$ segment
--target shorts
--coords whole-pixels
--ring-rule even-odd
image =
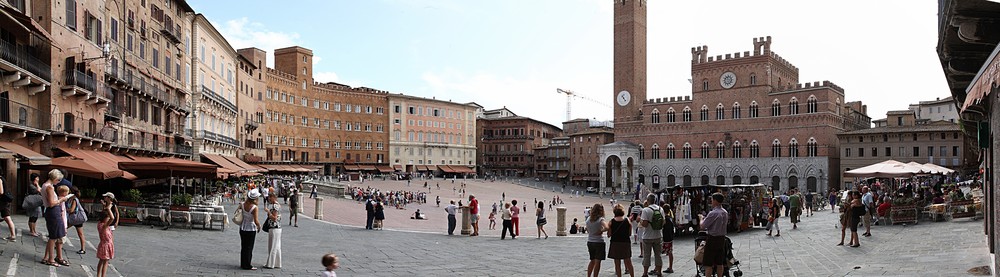
[[[607,255],[606,254],[606,248],[604,242],[587,242],[587,246],[590,260],[605,260]]]
[[[11,214],[10,207],[9,203],[2,203],[4,204],[0,204],[0,217],[9,217]]]
[[[79,228],[83,228],[83,224],[82,223],[77,225],[71,225],[74,227]]]
[[[727,256],[727,251],[726,238],[722,236],[711,236],[706,239],[706,243],[702,265],[706,266],[710,266],[725,265]]]
[[[801,209],[798,207],[792,207],[790,213],[791,223],[798,223],[799,221],[799,217],[801,214]]]
[[[480,217],[479,214],[472,214],[471,217],[471,223],[478,223]]]
[[[662,247],[661,254],[668,255],[673,255],[672,250],[673,250],[673,246],[672,241],[666,241],[662,242]]]

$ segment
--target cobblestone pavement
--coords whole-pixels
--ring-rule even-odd
[[[578,235],[535,240],[533,230],[515,240],[501,240],[497,237],[448,236],[438,233],[399,231],[375,231],[309,219],[313,212],[307,211],[300,220],[299,227],[283,226],[283,269],[238,270],[239,239],[237,230],[230,227],[223,231],[190,230],[183,228],[153,228],[146,226],[122,226],[115,233],[116,254],[109,276],[316,276],[321,269],[320,258],[326,252],[336,252],[343,258],[338,275],[345,276],[577,276],[585,274],[587,259],[585,237]],[[960,220],[945,222],[927,222],[916,225],[874,226],[872,238],[862,238],[861,248],[837,246],[839,231],[835,224],[838,215],[822,210],[811,217],[804,217],[797,230],[791,230],[787,217],[782,217],[782,237],[767,237],[761,228],[731,235],[745,276],[964,276],[969,268],[988,264],[988,255],[981,221]],[[97,264],[93,247],[97,245],[96,224],[91,222],[86,225],[88,251],[86,255],[75,254],[76,246],[65,247],[71,267],[54,268],[38,264],[45,245],[41,239],[20,236],[16,242],[0,242],[0,272],[12,276],[91,276]],[[675,272],[667,276],[693,276],[696,271],[692,260],[694,245],[692,236],[681,236],[675,242]],[[267,233],[257,235],[253,264],[260,267],[266,258]],[[20,231],[26,233],[26,217],[18,215],[13,217]],[[602,263],[602,275],[614,274],[611,260]],[[633,246],[633,262],[640,266],[638,247]],[[74,231],[70,232],[71,244],[80,245]]]

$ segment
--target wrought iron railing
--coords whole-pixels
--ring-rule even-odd
[[[97,92],[97,83],[94,77],[87,74],[78,70],[72,69],[74,70],[68,70],[65,75],[65,85],[72,85],[83,89],[90,92]]]
[[[0,98],[0,121],[16,125],[38,129],[43,129],[42,123],[49,121],[49,115],[36,108],[5,98]]]
[[[214,101],[219,103],[233,112],[237,112],[236,106],[231,102],[224,98],[205,86],[202,86],[202,93],[207,96]]]
[[[33,48],[26,46],[20,46],[6,41],[0,40],[0,59],[4,60],[13,64],[47,81],[51,81],[51,68],[49,64],[43,61],[31,53]]]

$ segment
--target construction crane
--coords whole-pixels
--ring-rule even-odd
[[[608,108],[612,108],[611,106],[604,103],[578,94],[574,92],[569,90],[564,90],[557,87],[557,93],[566,94],[567,98],[566,103],[566,121],[571,120],[571,104],[573,98],[578,98],[586,100],[600,105]]]

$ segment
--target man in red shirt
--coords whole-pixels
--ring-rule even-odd
[[[478,233],[479,229],[478,224],[480,216],[479,215],[479,204],[477,200],[474,195],[470,194],[469,197],[469,203],[471,218],[471,224],[473,228],[473,233],[469,236],[477,236],[480,234]]]

